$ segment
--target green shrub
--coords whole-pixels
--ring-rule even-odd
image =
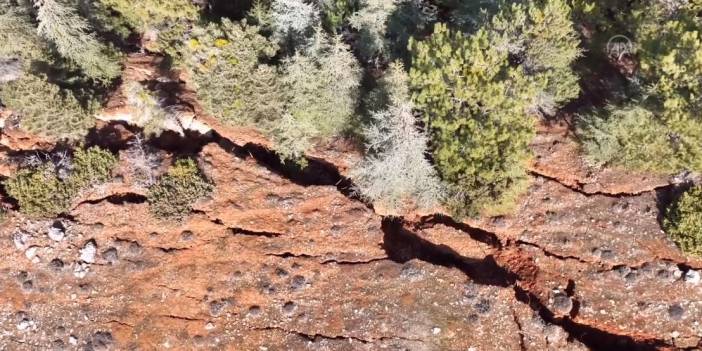
[[[700,6],[686,1],[661,1],[645,0],[631,3],[594,1],[590,12],[608,12],[610,7],[618,9],[615,22],[605,16],[595,16],[601,27],[615,29],[623,25],[632,43],[631,56],[639,59],[639,69],[631,80],[634,88],[623,97],[641,105],[640,109],[625,107],[620,111],[611,110],[605,119],[595,117],[581,124],[585,129],[581,134],[592,134],[592,125],[597,129],[597,138],[586,138],[585,150],[589,159],[602,159],[602,149],[589,144],[593,139],[610,140],[602,145],[614,145],[611,141],[615,140],[625,155],[613,156],[614,163],[628,168],[660,171],[673,174],[684,170],[701,171],[702,167],[702,123],[698,113],[702,107],[702,35],[702,19],[699,15]],[[642,115],[641,111],[646,111],[638,122],[632,114]]]
[[[578,124],[578,132],[585,151],[587,160],[594,166],[617,166],[635,170],[673,173],[682,166],[679,162],[674,142],[670,136],[670,130],[650,111],[643,107],[635,106],[616,107],[610,106],[601,115],[591,115],[581,119]]]
[[[34,60],[48,60],[48,46],[40,39],[34,26],[31,21],[29,11],[25,7],[13,5],[10,0],[0,0],[0,44],[0,58],[19,58],[28,63]]]
[[[634,12],[637,19],[636,40],[641,44],[638,52],[641,67],[640,74],[643,81],[648,88],[646,93],[650,96],[648,102],[652,109],[669,129],[678,141],[676,160],[683,168],[698,171],[702,170],[702,121],[699,117],[699,112],[702,108],[702,56],[702,20],[699,16],[699,11],[692,3],[682,2],[679,7],[667,8],[661,2],[644,6]]]
[[[84,108],[69,90],[61,90],[57,85],[49,83],[46,79],[26,73],[21,79],[0,86],[0,101],[20,116],[20,128],[44,137],[74,141],[83,138],[95,123],[93,112],[97,107],[97,103],[93,102]]]
[[[664,228],[672,240],[676,242],[683,252],[691,255],[702,256],[702,186],[696,186],[684,193],[679,200],[672,205],[667,211],[664,220]]]
[[[341,26],[346,22],[348,18],[358,6],[358,0],[317,0],[321,8],[323,23],[326,29],[332,32],[338,32]]]
[[[199,169],[195,161],[191,159],[182,159],[177,161],[164,176],[163,176],[150,188],[147,196],[151,211],[157,218],[182,218],[190,212],[193,204],[199,199],[209,195],[212,191],[213,187],[205,178]]]
[[[432,35],[424,41],[411,41],[410,46],[413,56],[410,78],[414,101],[418,109],[423,112],[431,139],[435,162],[442,179],[449,185],[448,205],[458,215],[497,214],[508,211],[529,182],[526,167],[531,155],[528,145],[535,133],[535,119],[528,115],[552,114],[557,107],[578,94],[577,79],[569,66],[580,54],[567,6],[562,0],[547,0],[502,7],[490,24],[470,35],[450,30],[443,24],[437,24]]]
[[[7,193],[19,203],[20,211],[30,216],[43,217],[53,217],[69,210],[71,203],[80,191],[92,185],[110,180],[112,169],[116,166],[117,159],[109,152],[96,147],[85,149],[76,149],[73,161],[65,168],[59,167],[50,162],[45,162],[38,166],[26,169],[22,169],[16,174],[4,182]],[[61,171],[69,171],[66,177],[60,175]]]
[[[501,50],[506,50],[511,56],[521,61],[520,66],[539,91],[533,99],[529,107],[530,111],[537,114],[554,115],[558,107],[579,95],[580,88],[578,82],[578,78],[571,68],[572,63],[581,55],[578,37],[571,19],[571,9],[564,0],[546,0],[544,1],[530,1],[526,3],[514,3],[510,6],[503,6],[493,18],[488,28],[493,36],[494,45]]]
[[[68,181],[73,188],[79,189],[84,188],[93,184],[102,183],[107,181],[112,178],[112,171],[117,164],[118,160],[112,153],[107,150],[102,149],[98,147],[92,147],[87,149],[76,149],[73,156],[71,173]]]
[[[21,170],[3,183],[9,195],[18,201],[20,207],[20,211],[30,216],[45,217],[53,217],[64,212],[69,208],[73,196],[72,189],[65,183],[58,178],[55,168],[50,164],[46,164],[38,168]]]

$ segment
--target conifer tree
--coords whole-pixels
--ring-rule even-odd
[[[80,16],[76,10],[69,5],[62,3],[58,0],[34,0],[37,7],[38,34],[52,43],[63,57],[77,64],[87,76],[100,80],[110,80],[117,77],[121,72],[119,61],[115,53],[97,39],[89,22]]]
[[[390,105],[387,109],[373,113],[372,122],[363,132],[366,142],[367,153],[364,159],[354,170],[351,175],[355,182],[361,195],[388,213],[401,215],[412,209],[431,210],[439,205],[443,195],[443,190],[436,171],[426,158],[428,138],[418,127],[409,94],[407,74],[401,63],[392,63],[381,84],[388,95]]]

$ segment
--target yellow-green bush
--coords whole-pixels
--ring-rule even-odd
[[[64,212],[69,208],[73,194],[70,187],[64,182],[59,179],[55,169],[52,164],[46,164],[38,168],[21,170],[12,177],[5,181],[4,185],[9,195],[18,201],[20,207],[20,211],[31,216],[37,216],[52,217]]]
[[[684,252],[691,255],[702,256],[702,186],[696,186],[686,192],[667,210],[664,222],[664,228],[673,241],[675,241]]]
[[[130,26],[139,32],[143,32],[150,28],[158,27],[162,25],[184,20],[196,20],[199,15],[199,8],[190,0],[142,0],[138,1],[122,0],[99,0],[100,3],[117,12],[123,17]]]
[[[7,193],[18,202],[21,212],[31,216],[42,217],[53,217],[69,210],[72,201],[80,191],[92,185],[110,180],[112,170],[118,161],[110,152],[96,147],[85,150],[80,148],[76,150],[72,161],[66,169],[61,169],[49,161],[35,167],[22,169],[3,183]],[[61,177],[58,171],[68,171],[68,177]]]
[[[190,212],[193,204],[199,199],[209,195],[212,191],[213,187],[204,176],[198,167],[195,161],[191,159],[180,159],[168,170],[167,174],[163,175],[149,190],[147,197],[150,207],[151,212],[158,218],[182,218]]]

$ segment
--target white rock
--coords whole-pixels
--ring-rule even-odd
[[[90,240],[91,241],[86,242],[84,246],[80,251],[80,260],[87,263],[94,263],[97,250],[97,247],[94,241]]]
[[[48,231],[48,235],[50,239],[56,241],[60,241],[64,239],[65,235],[63,229],[52,226],[53,227],[50,227]]]
[[[699,271],[693,270],[688,270],[685,274],[684,278],[685,282],[692,284],[699,284],[701,280],[701,276]]]
[[[25,252],[25,256],[30,260],[34,261],[35,257],[36,258],[39,247],[37,246],[30,246]]]
[[[215,329],[215,325],[211,322],[209,322],[205,325],[205,329],[207,330],[211,330]]]
[[[15,245],[16,249],[21,250],[25,249],[26,246],[29,239],[29,235],[27,233],[21,232],[15,232],[13,236],[13,241]]]
[[[69,338],[69,343],[72,345],[77,345],[78,340],[74,335],[70,335]]]
[[[75,265],[74,272],[74,276],[80,279],[84,278],[87,274],[89,271],[89,265],[85,263],[78,263]]]
[[[28,329],[32,326],[32,322],[29,320],[25,318],[26,319],[22,319],[17,325],[17,329],[21,331],[27,330]]]
[[[437,327],[433,327],[435,328],[432,328],[432,334],[434,335],[438,335],[441,331],[441,329]]]
[[[683,273],[680,269],[676,268],[674,268],[673,273],[673,278],[676,280],[680,279],[682,277]]]

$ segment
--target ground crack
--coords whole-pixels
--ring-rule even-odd
[[[556,177],[544,174],[532,169],[528,171],[532,176],[545,179],[559,184],[562,186],[587,197],[596,196],[601,196],[613,198],[619,198],[636,196],[650,192],[653,192],[663,188],[673,186],[673,184],[659,185],[652,188],[634,192],[616,192],[614,193],[602,191],[596,191],[588,192],[583,189],[583,183],[577,182],[578,186],[571,185],[564,182]]]
[[[148,200],[144,195],[132,192],[121,192],[123,193],[112,194],[96,199],[86,200],[82,201],[72,208],[71,210],[74,210],[86,204],[92,204],[94,205],[106,201],[112,204],[122,205],[127,203],[138,204],[144,203]]]
[[[594,350],[619,350],[623,349],[654,350],[669,346],[665,341],[660,339],[635,337],[613,333],[593,326],[576,322],[569,316],[556,316],[547,306],[541,296],[549,293],[540,289],[537,284],[538,268],[530,262],[523,262],[526,258],[517,251],[516,245],[507,245],[495,251],[495,256],[489,255],[481,259],[464,257],[448,246],[431,243],[406,228],[403,222],[396,218],[384,218],[382,227],[384,234],[384,247],[390,258],[396,262],[403,263],[413,259],[418,259],[432,264],[459,269],[476,284],[514,288],[516,299],[527,305],[547,322],[559,326],[573,338]],[[567,289],[572,296],[574,284]]]
[[[351,340],[365,344],[369,344],[380,341],[391,340],[397,340],[417,342],[426,342],[421,339],[409,338],[397,336],[384,336],[377,338],[367,339],[346,335],[329,335],[318,333],[311,334],[300,331],[285,328],[277,326],[267,326],[265,327],[261,327],[251,328],[254,330],[278,330],[287,333],[294,334],[314,342],[318,338],[329,340]]]
[[[584,264],[593,265],[603,265],[602,263],[594,261],[589,261],[576,256],[568,255],[561,255],[550,251],[544,248],[537,244],[530,242],[522,240],[516,240],[515,243],[517,245],[522,245],[536,248],[542,252],[545,256],[555,258],[561,260],[573,260]]]

